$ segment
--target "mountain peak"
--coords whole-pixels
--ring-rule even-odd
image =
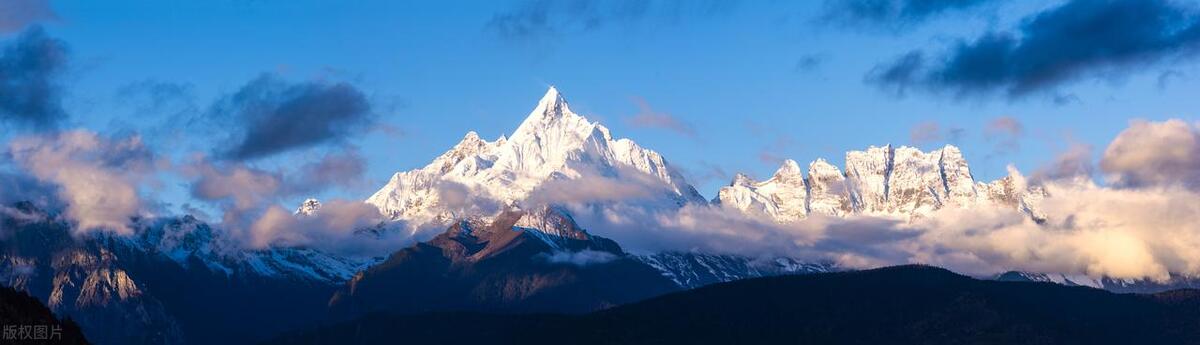
[[[558,90],[555,86],[550,86],[544,95],[539,103],[555,103],[566,102],[562,96]]]
[[[449,186],[448,182],[466,187],[473,197],[477,196],[481,207],[477,212],[493,212],[491,205],[508,205],[524,201],[547,180],[574,179],[597,175],[607,178],[632,179],[648,174],[663,184],[666,193],[641,202],[648,207],[676,208],[687,202],[705,202],[680,173],[668,165],[665,159],[658,153],[640,146],[631,140],[614,138],[605,127],[571,111],[557,88],[551,87],[530,114],[511,135],[489,142],[482,140],[477,133],[468,133],[460,143],[423,168],[399,173],[367,200],[394,219],[402,219],[414,225],[443,223],[463,215],[462,211],[444,206],[440,186]]]
[[[735,174],[735,175],[730,183],[730,186],[750,186],[757,182],[748,176],[740,172]]]
[[[841,169],[822,158],[819,158],[810,163],[809,168],[809,172],[810,178],[816,178],[828,176],[832,177],[837,176],[841,176],[842,174]]]
[[[554,136],[562,134],[569,136],[586,136],[592,132],[594,124],[585,118],[571,111],[567,102],[555,87],[551,87],[542,98],[534,109],[521,124],[509,139],[510,141],[523,142],[535,138],[541,138],[547,135]],[[552,132],[558,132],[555,134],[548,134]]]
[[[541,115],[551,117],[561,116],[565,113],[569,113],[568,103],[556,87],[551,86],[544,95],[539,102],[538,105],[530,116],[531,118],[537,115]]]
[[[777,178],[784,178],[801,176],[802,174],[801,168],[797,162],[791,159],[786,159],[774,175]]]
[[[960,148],[954,145],[946,144],[940,151],[945,155],[950,155],[960,157],[963,155]]]
[[[313,198],[309,198],[304,200],[294,213],[295,215],[309,216],[314,215],[321,207],[321,203],[317,199]]]
[[[463,141],[473,141],[482,140],[478,133],[472,130],[473,131],[468,131],[468,133],[464,136]]]

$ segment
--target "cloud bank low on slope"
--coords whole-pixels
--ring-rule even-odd
[[[1200,275],[1200,146],[1200,127],[1180,120],[1158,122],[1134,121],[1110,143],[1096,163],[1084,147],[1074,147],[1051,166],[1027,177],[1013,168],[1009,173],[1018,185],[1039,185],[1049,193],[1038,206],[1048,217],[1038,223],[1016,210],[1003,207],[945,208],[913,222],[866,216],[843,218],[814,215],[796,223],[783,224],[718,206],[690,204],[672,212],[644,206],[643,201],[656,195],[653,178],[616,181],[602,176],[546,184],[527,201],[562,204],[591,232],[614,239],[632,251],[689,250],[768,257],[781,255],[813,260],[831,260],[850,268],[909,263],[928,263],[979,276],[1009,270],[1090,275],[1094,277],[1166,279],[1172,274]],[[189,181],[194,199],[216,204],[223,213],[219,226],[251,248],[279,245],[311,246],[340,253],[385,252],[414,239],[364,235],[360,230],[377,225],[385,218],[374,208],[357,200],[329,200],[315,216],[298,216],[278,205],[284,197],[309,192],[315,181],[336,181],[340,175],[329,171],[356,170],[354,152],[327,155],[317,161],[287,170],[266,170],[235,161],[212,161],[201,155],[184,162],[165,162],[136,137],[105,137],[85,130],[27,135],[9,142],[4,153],[9,171],[0,173],[5,202],[50,191],[81,235],[99,231],[129,234],[130,217],[162,213],[147,196],[159,174],[176,174]]]
[[[794,223],[782,224],[719,206],[688,205],[676,212],[651,212],[632,203],[597,203],[575,202],[567,204],[579,222],[595,233],[613,238],[633,250],[696,250],[759,256],[790,256],[813,260],[831,260],[850,268],[910,263],[924,263],[947,267],[968,274],[986,275],[1011,270],[1089,275],[1095,277],[1166,280],[1171,274],[1200,275],[1200,190],[1195,182],[1200,180],[1200,129],[1179,119],[1162,122],[1135,121],[1112,141],[1095,170],[1083,147],[1073,147],[1050,166],[1073,168],[1046,172],[1044,168],[1029,178],[1010,166],[1010,175],[1021,187],[1036,183],[1049,193],[1039,207],[1049,218],[1039,222],[1016,210],[1000,206],[983,206],[965,209],[947,208],[912,222],[868,216],[845,218],[814,216]],[[1094,182],[1091,171],[1100,171],[1102,184]],[[596,200],[611,201],[614,196],[606,192]]]
[[[395,248],[398,239],[354,235],[355,231],[376,226],[385,220],[376,208],[358,200],[329,199],[317,215],[299,217],[278,205],[283,200],[358,181],[364,163],[355,151],[333,152],[293,169],[266,170],[242,162],[212,160],[200,153],[183,162],[173,162],[157,153],[137,136],[112,137],[85,130],[24,135],[11,140],[0,154],[0,212],[11,215],[18,211],[8,209],[11,203],[28,201],[47,209],[72,224],[73,234],[79,238],[105,232],[125,236],[137,232],[134,217],[174,217],[153,195],[161,191],[163,177],[171,176],[188,183],[192,199],[212,205],[222,213],[214,225],[248,249],[259,249],[274,245],[315,247],[329,251],[352,254],[356,251],[371,250],[366,255],[382,254]]]

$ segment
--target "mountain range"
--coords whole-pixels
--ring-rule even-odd
[[[572,112],[563,96],[553,86],[511,136],[485,142],[474,132],[470,132],[456,145],[423,168],[394,174],[386,185],[365,200],[393,219],[407,222],[414,230],[432,223],[438,227],[465,216],[499,212],[502,207],[530,202],[546,201],[556,195],[538,195],[556,182],[589,179],[605,179],[620,183],[655,188],[650,199],[658,207],[677,207],[686,203],[703,203],[704,199],[686,180],[683,175],[656,152],[642,147],[628,139],[615,139],[606,127]]]
[[[350,256],[326,252],[314,247],[278,244],[258,249],[241,244],[236,234],[188,215],[135,218],[128,223],[134,234],[93,233],[76,235],[59,210],[24,202],[3,206],[0,211],[0,283],[36,297],[54,312],[77,321],[89,340],[98,344],[190,344],[249,343],[268,339],[281,332],[356,319],[378,313],[401,314],[440,312],[495,313],[589,313],[624,305],[669,293],[751,278],[846,271],[834,261],[773,255],[752,256],[700,250],[658,251],[627,247],[573,217],[570,204],[604,209],[670,213],[685,208],[720,208],[783,225],[815,217],[876,216],[911,223],[944,208],[999,207],[1017,210],[1036,222],[1049,217],[1038,206],[1048,192],[1015,174],[990,182],[976,181],[960,150],[950,145],[930,152],[888,145],[846,153],[844,170],[818,158],[805,169],[789,159],[768,179],[760,182],[740,173],[711,200],[706,200],[668,160],[628,139],[614,137],[608,128],[573,112],[558,90],[551,87],[512,135],[488,141],[473,132],[423,168],[395,173],[384,186],[364,201],[390,219],[390,223],[354,232],[369,239],[388,231],[400,232],[411,240],[386,257]],[[1194,286],[1196,281],[1182,276],[1167,283],[1010,271],[996,279],[1053,282],[1062,285],[1083,285],[1126,292],[1147,292]],[[311,217],[323,212],[321,201],[310,198],[297,207],[292,217]],[[230,316],[231,310],[253,313],[253,323]]]

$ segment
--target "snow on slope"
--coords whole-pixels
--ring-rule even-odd
[[[395,174],[388,183],[366,200],[392,219],[408,222],[411,231],[427,225],[442,225],[464,216],[496,213],[502,207],[519,204],[549,181],[572,181],[594,176],[630,183],[641,183],[644,174],[661,183],[666,194],[660,198],[664,207],[676,207],[688,203],[704,203],[703,199],[678,171],[672,167],[656,152],[643,148],[629,139],[614,139],[606,127],[574,113],[557,89],[551,87],[530,114],[510,137],[489,141],[483,140],[474,132],[470,132],[454,147],[423,168]]]
[[[976,182],[960,150],[950,145],[927,153],[915,148],[885,146],[847,152],[845,173],[820,158],[809,165],[808,177],[801,176],[797,163],[788,159],[770,180],[757,182],[740,173],[730,185],[722,188],[714,202],[750,214],[763,214],[778,222],[786,223],[804,219],[811,214],[842,216],[857,214],[891,217],[908,220],[924,217],[943,207],[997,206],[1018,209],[1037,220],[1045,217],[1036,207],[1045,192],[1039,188],[1027,186],[1023,178],[1017,173],[990,183]]]
[[[689,252],[661,252],[648,255],[635,255],[635,259],[660,271],[664,276],[683,288],[689,289],[711,284],[760,277],[791,274],[804,274],[837,271],[838,267],[831,263],[808,263],[789,258],[777,258],[770,261],[735,255],[719,255]]]
[[[808,190],[798,164],[792,160],[786,160],[769,180],[762,182],[756,182],[747,176],[740,173],[736,175],[730,187],[722,188],[714,202],[735,205],[740,209],[750,211],[757,211],[780,221],[789,222],[804,219],[808,213]]]
[[[310,216],[315,215],[317,211],[319,211],[321,207],[321,203],[317,199],[313,198],[309,198],[304,201],[298,207],[294,213],[294,215]]]
[[[208,270],[229,275],[252,276],[336,284],[346,281],[363,268],[376,262],[377,258],[344,257],[309,248],[299,247],[272,247],[261,249],[247,249],[242,247],[226,234],[191,216],[161,219],[148,224],[138,225],[135,237],[114,239],[127,242],[129,246],[150,253],[161,253],[182,266],[187,267],[197,262],[203,264]]]

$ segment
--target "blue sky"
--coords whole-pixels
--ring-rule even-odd
[[[473,130],[490,139],[512,132],[550,85],[556,85],[570,101],[573,109],[658,152],[686,171],[707,198],[739,170],[763,179],[777,168],[779,156],[805,163],[822,156],[840,165],[844,151],[891,143],[932,149],[951,142],[963,148],[978,180],[1002,177],[1006,163],[1033,172],[1073,144],[1091,145],[1095,156],[1134,118],[1194,120],[1198,102],[1194,64],[1185,59],[1136,64],[1071,79],[1043,92],[1015,98],[998,95],[957,97],[925,92],[889,93],[867,79],[872,70],[914,49],[935,53],[991,30],[1010,31],[1035,14],[1062,2],[995,2],[905,23],[901,28],[852,25],[826,20],[833,2],[740,1],[736,2],[653,2],[636,15],[604,12],[583,17],[577,12],[548,9],[549,23],[521,35],[504,34],[495,20],[537,7],[537,1],[447,1],[441,2],[220,0],[216,1],[51,1],[54,17],[40,21],[47,34],[68,44],[72,61],[64,82],[64,107],[71,116],[64,127],[82,127],[105,133],[148,132],[168,119],[174,111],[141,108],[125,90],[141,83],[172,84],[185,89],[178,101],[197,113],[266,72],[290,81],[331,80],[350,82],[367,96],[379,121],[373,125],[397,130],[370,130],[347,139],[367,160],[366,183],[357,187],[326,191],[326,195],[365,198],[394,172],[422,166]],[[183,128],[188,137],[146,135],[172,157],[184,157],[193,148],[225,138],[209,128]],[[636,125],[629,120],[640,113],[639,100],[658,114],[666,114],[694,129],[694,134]],[[322,145],[252,162],[263,167],[297,164],[323,151]],[[1012,138],[987,132],[988,124],[1004,116],[1016,120],[1024,130]],[[167,187],[159,192],[180,203],[187,195],[186,188]],[[941,134],[914,141],[913,128],[933,128]],[[8,32],[0,40],[12,41],[20,32]],[[176,140],[199,144],[172,146]],[[19,128],[0,135],[20,135]]]

